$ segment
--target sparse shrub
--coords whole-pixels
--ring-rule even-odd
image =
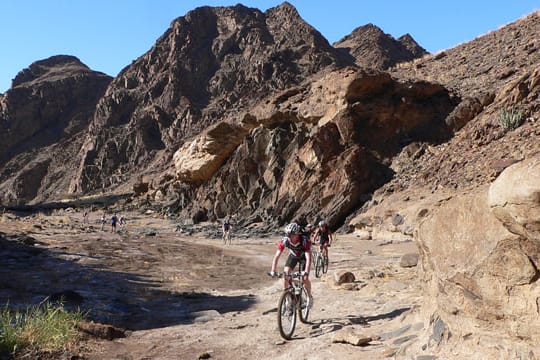
[[[9,310],[7,305],[0,312],[0,352],[14,353],[14,352],[25,348],[32,347],[45,351],[51,351],[65,349],[72,341],[76,339],[78,333],[77,326],[83,319],[83,315],[81,311],[71,312],[67,311],[61,304],[52,304],[48,302],[33,307],[29,307],[23,312],[19,311],[13,312]]]
[[[523,124],[524,118],[522,112],[514,108],[509,109],[502,109],[499,113],[499,124],[504,130],[508,131],[513,130],[517,128]]]

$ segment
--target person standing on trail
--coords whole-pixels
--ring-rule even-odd
[[[124,216],[122,215],[119,220],[120,228],[121,230],[125,230],[124,229],[126,223],[126,220]]]
[[[118,221],[118,215],[117,217],[115,212],[111,218],[111,232],[117,231],[116,230],[116,224]]]
[[[88,212],[86,209],[83,213],[83,217],[82,221],[84,225],[85,224],[88,222]]]
[[[305,235],[301,234],[302,228],[296,223],[290,223],[284,229],[286,236],[282,238],[278,245],[278,247],[273,259],[271,270],[269,275],[274,277],[279,257],[287,247],[289,250],[289,254],[284,267],[284,274],[290,274],[297,264],[302,275],[304,284],[309,297],[307,306],[311,308],[313,305],[313,297],[311,291],[311,283],[309,279],[309,273],[311,266],[311,255],[310,248],[311,244],[309,238]],[[288,285],[288,280],[286,276],[284,276],[284,289],[286,289]]]
[[[100,220],[101,222],[101,228],[100,228],[102,232],[104,230],[104,226],[106,222],[106,215],[104,211],[103,213]]]
[[[111,232],[117,231],[116,230],[116,226],[118,221],[118,217],[117,216],[115,212],[111,218]]]
[[[232,228],[232,226],[228,218],[226,218],[222,226],[222,239],[224,240],[229,237],[230,237],[230,232]]]

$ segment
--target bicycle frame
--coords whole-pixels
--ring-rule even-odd
[[[296,324],[297,313],[302,323],[307,323],[309,314],[308,297],[307,291],[304,286],[303,276],[299,271],[291,274],[278,274],[279,277],[283,276],[287,277],[288,286],[282,293],[278,306],[278,327],[282,337],[288,340],[292,338]],[[288,299],[290,299],[290,304],[286,306]]]

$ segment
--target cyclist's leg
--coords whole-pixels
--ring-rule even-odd
[[[286,261],[284,269],[284,274],[283,279],[284,289],[287,289],[289,285],[289,279],[286,275],[290,274],[296,265],[298,261],[296,258],[289,254]]]
[[[328,242],[324,242],[321,246],[322,248],[323,253],[328,259]]]
[[[311,291],[311,283],[309,279],[309,275],[304,277],[304,286],[307,292],[310,297],[312,296]],[[304,256],[303,260],[300,261],[299,265],[300,271],[304,271],[306,267],[306,260]]]

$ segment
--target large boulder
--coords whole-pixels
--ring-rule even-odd
[[[418,242],[422,259],[422,274],[425,281],[425,315],[432,319],[439,319],[447,328],[449,342],[460,342],[460,355],[472,352],[474,347],[482,353],[497,356],[504,354],[517,358],[529,356],[529,352],[539,355],[540,326],[539,318],[540,290],[538,284],[540,260],[540,244],[536,233],[538,218],[540,182],[540,156],[511,166],[489,188],[483,187],[474,192],[456,196],[437,209],[421,223],[415,235]]]

